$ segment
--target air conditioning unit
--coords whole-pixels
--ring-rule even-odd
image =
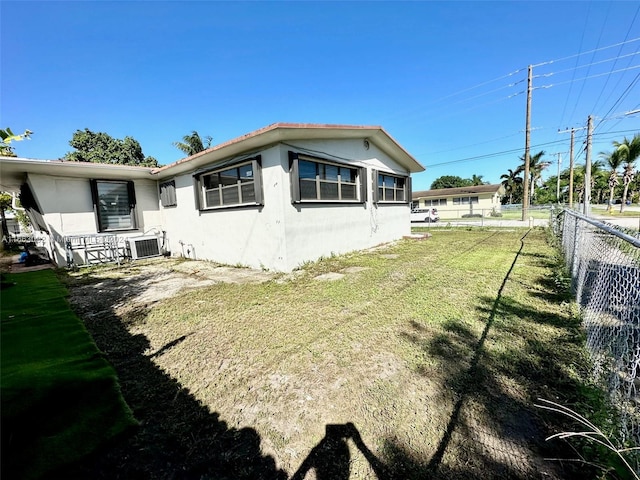
[[[135,237],[128,240],[132,259],[139,259],[160,256],[161,254],[159,240],[156,236],[142,236],[140,237]]]

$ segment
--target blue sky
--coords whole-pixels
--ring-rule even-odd
[[[557,131],[576,127],[576,163],[584,163],[585,127],[588,115],[594,115],[593,154],[611,149],[611,141],[640,132],[640,115],[622,115],[640,108],[640,3],[631,1],[593,2],[482,2],[226,2],[86,1],[14,2],[0,1],[0,127],[34,131],[32,139],[15,145],[18,156],[57,159],[72,149],[68,143],[75,130],[87,128],[117,137],[131,136],[139,141],[145,153],[166,164],[182,157],[172,143],[194,129],[219,143],[276,122],[294,122],[381,125],[428,170],[414,177],[414,190],[427,189],[435,178],[444,175],[483,175],[485,181],[498,183],[501,174],[518,165],[524,146],[527,65],[534,65],[532,112],[532,153],[544,149],[555,162],[560,152],[564,167],[568,165],[569,134]],[[547,173],[556,174],[556,164]]]

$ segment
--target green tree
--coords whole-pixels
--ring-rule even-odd
[[[0,129],[0,155],[10,157],[17,157],[11,145],[12,142],[17,141],[21,141],[25,139],[29,139],[31,134],[34,133],[29,130],[24,130],[26,131],[22,134],[15,135],[10,128]]]
[[[0,213],[1,227],[2,235],[3,239],[9,237],[9,233],[6,219],[5,212],[11,208],[12,202],[12,198],[11,194],[4,192],[0,192]]]
[[[531,203],[535,196],[535,188],[542,175],[542,171],[548,167],[551,163],[542,159],[545,154],[544,150],[530,156],[529,169],[530,190],[529,195]],[[522,165],[518,168],[523,171],[525,170],[524,161],[524,156],[520,158]]]
[[[483,179],[483,175],[479,175],[473,174],[471,179],[470,180],[473,186],[485,185],[488,184],[481,179]]]
[[[508,173],[501,175],[501,182],[508,196],[504,196],[504,200],[508,200],[508,204],[513,204],[515,199],[518,204],[522,199],[522,191],[523,179],[521,175],[522,171],[518,167],[516,170],[508,169]]]
[[[458,176],[452,176],[448,175],[446,176],[442,176],[436,179],[431,185],[431,189],[453,188],[471,186],[472,184],[471,179],[464,179]]]
[[[614,151],[609,153],[605,152],[601,152],[599,155],[604,161],[609,168],[608,182],[609,192],[608,211],[611,212],[613,208],[613,204],[615,189],[619,183],[618,174],[618,170],[623,162],[623,158],[619,149],[615,149]]]
[[[614,145],[623,159],[624,164],[623,177],[623,181],[624,187],[620,211],[622,214],[626,203],[630,184],[633,182],[635,174],[634,165],[635,161],[640,157],[640,134],[636,134],[630,141],[625,136],[623,142],[614,142]]]
[[[603,164],[600,160],[592,162],[591,167],[591,184],[592,198],[597,198],[597,191],[595,188],[600,180],[601,181],[607,178],[607,174],[603,169]],[[574,187],[576,190],[578,198],[578,203],[584,202],[585,184],[584,185],[586,165],[580,165],[574,168]],[[606,187],[599,189],[603,191],[606,190]],[[593,194],[595,190],[596,195]]]
[[[183,136],[183,142],[173,142],[173,145],[184,153],[188,156],[190,156],[210,148],[212,140],[211,136],[204,137],[204,143],[198,132],[194,130],[191,134]]]
[[[139,142],[131,137],[127,136],[122,140],[114,138],[103,132],[94,132],[86,128],[83,130],[77,130],[73,135],[69,144],[76,150],[68,153],[64,156],[64,160],[97,163],[119,164],[123,165],[157,167],[158,163],[156,159],[152,157],[145,157]]]

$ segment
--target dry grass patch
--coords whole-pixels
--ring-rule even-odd
[[[481,231],[436,231],[428,241],[405,240],[371,251],[330,258],[306,266],[294,276],[252,283],[197,285],[172,297],[146,306],[126,321],[129,334],[149,342],[142,354],[231,427],[251,427],[258,433],[263,453],[272,456],[283,471],[293,474],[324,436],[327,424],[353,423],[373,455],[384,463],[391,478],[479,478],[506,475],[510,478],[559,478],[567,474],[552,465],[539,470],[546,429],[532,407],[536,396],[568,397],[575,388],[584,358],[578,324],[567,298],[550,286],[556,264],[554,251],[546,242],[544,231],[532,231],[520,245],[525,231],[495,232]],[[350,478],[377,478],[372,463],[352,441],[348,441]],[[342,279],[320,282],[314,278],[333,271],[346,275]],[[129,313],[136,296],[128,296]]]

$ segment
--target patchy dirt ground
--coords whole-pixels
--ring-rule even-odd
[[[69,286],[71,306],[78,312],[102,352],[115,367],[125,397],[141,426],[82,462],[54,474],[52,478],[85,479],[259,479],[324,480],[362,478],[384,480],[428,478],[441,479],[528,478],[551,479],[566,478],[540,454],[541,426],[528,410],[523,411],[522,389],[516,385],[508,398],[495,391],[511,388],[510,379],[496,379],[491,390],[458,388],[452,377],[463,379],[470,359],[425,364],[425,370],[416,372],[388,346],[392,343],[416,343],[405,347],[421,355],[435,333],[416,324],[409,333],[387,313],[368,312],[370,295],[398,296],[397,288],[406,288],[414,282],[411,271],[391,269],[387,278],[394,283],[388,291],[365,292],[360,305],[342,305],[335,320],[324,321],[320,332],[308,327],[325,315],[324,305],[309,304],[306,312],[287,312],[289,328],[267,332],[259,313],[275,314],[268,298],[242,297],[242,289],[224,287],[229,284],[268,286],[272,280],[285,286],[308,274],[304,271],[288,275],[219,266],[208,262],[155,259],[114,267],[90,268],[59,276]],[[374,270],[357,263],[315,273],[312,280],[295,285],[301,293],[322,285],[330,291],[342,278],[348,282]],[[205,317],[180,323],[180,301],[172,303],[172,317],[164,323],[152,313],[173,298],[184,299],[183,308],[195,303]],[[225,297],[230,291],[243,306],[232,327],[220,322],[224,309],[233,308]],[[383,248],[370,252],[385,262],[399,262],[402,255]],[[478,340],[455,324],[453,340],[466,339],[472,348]],[[376,325],[377,317],[383,317],[374,335],[363,340],[350,334]],[[456,353],[445,337],[445,359]],[[267,348],[260,343],[266,332],[271,335]],[[425,272],[424,265],[406,267]],[[373,288],[359,282],[357,288]],[[180,297],[184,291],[194,294]]]

